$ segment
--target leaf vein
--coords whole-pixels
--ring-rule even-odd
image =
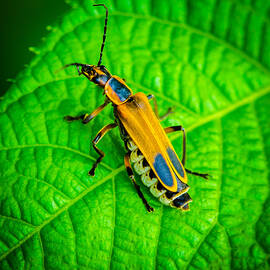
[[[114,251],[115,237],[116,218],[116,200],[115,183],[115,177],[113,177],[112,180],[112,186],[113,202],[113,219],[112,236],[111,247],[110,254],[109,269],[112,269],[112,259]]]
[[[164,208],[162,204],[160,208],[161,209],[160,212],[159,224],[159,228],[156,241],[156,248],[154,258],[153,269],[157,269],[158,261],[157,263],[158,259],[158,255],[159,245],[160,240],[159,242],[161,231],[161,227],[163,215]]]
[[[21,219],[16,218],[8,216],[7,216],[0,214],[0,218],[8,219],[13,221],[22,223],[33,228],[37,227],[32,224],[25,221]]]
[[[266,74],[270,75],[270,71],[269,68],[263,65],[256,59],[247,54],[247,53],[232,45],[228,42],[220,38],[215,36],[211,33],[208,33],[182,22],[181,23],[173,22],[148,15],[143,15],[114,11],[112,15],[119,15],[127,17],[131,17],[141,19],[143,18],[149,20],[155,21],[160,23],[163,24],[171,25],[172,26],[181,28],[182,27],[192,32],[209,39],[217,43],[222,45],[227,48],[235,52],[243,57],[247,62],[251,63]]]
[[[37,226],[34,230],[15,245],[7,251],[0,256],[0,261],[1,261],[5,258],[13,251],[17,248],[19,247],[34,235],[39,232],[40,232],[43,227],[44,227],[57,217],[66,210],[67,210],[72,206],[78,201],[84,197],[90,192],[113,177],[119,173],[124,170],[124,166],[120,167],[109,174],[97,183],[91,186],[77,196],[77,197],[72,200],[48,219],[44,221],[41,225]]]
[[[44,180],[39,179],[36,177],[28,176],[18,173],[17,174],[17,175],[23,177],[23,178],[27,178],[29,180],[34,179],[38,182],[40,182],[51,188],[55,191],[62,195],[65,199],[70,199],[70,197],[69,197],[60,190],[56,188],[56,187],[49,183]]]
[[[66,146],[61,145],[45,144],[30,144],[28,145],[21,145],[4,147],[0,148],[0,151],[6,151],[20,149],[28,148],[43,147],[54,148],[58,149],[65,150],[72,152],[86,158],[91,160],[93,161],[97,160],[95,158],[91,156],[77,150]],[[102,162],[99,164],[108,169],[112,171],[115,170]]]
[[[42,261],[43,269],[45,270],[45,255],[43,246],[42,239],[39,231],[38,235],[40,244],[41,253],[42,257]]]
[[[191,265],[194,258],[201,246],[205,241],[208,236],[212,231],[216,225],[217,224],[217,220],[215,220],[212,225],[211,225],[206,233],[202,238],[195,249],[194,249],[193,253],[188,261],[187,260],[186,268]]]

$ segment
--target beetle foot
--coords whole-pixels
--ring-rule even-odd
[[[68,122],[71,122],[77,120],[81,120],[82,118],[82,116],[73,117],[73,116],[68,115],[64,117],[64,120]]]
[[[95,175],[94,170],[91,169],[88,173],[89,176],[94,176]]]

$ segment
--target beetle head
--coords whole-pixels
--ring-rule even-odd
[[[76,66],[78,71],[79,75],[83,74],[86,77],[91,81],[103,88],[108,80],[111,76],[111,75],[105,66],[101,65],[99,66],[84,64],[76,63],[72,63],[67,65],[64,67],[72,66]]]

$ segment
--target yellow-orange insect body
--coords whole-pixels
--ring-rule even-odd
[[[90,114],[86,114],[77,117],[67,116],[64,118],[69,121],[77,120],[81,119],[85,125],[102,111],[107,104],[112,103],[114,110],[115,122],[105,126],[101,129],[92,142],[95,151],[100,155],[89,172],[90,175],[94,175],[94,171],[105,155],[96,145],[108,131],[118,126],[127,151],[124,160],[127,172],[144,204],[150,213],[154,209],[148,204],[135,180],[132,170],[131,162],[135,170],[141,177],[143,184],[149,187],[151,193],[162,203],[185,211],[189,209],[189,202],[191,202],[191,198],[188,193],[189,187],[187,184],[187,173],[189,173],[207,178],[208,174],[203,174],[192,172],[184,167],[185,163],[186,149],[186,141],[185,132],[182,126],[174,126],[163,129],[158,118],[156,101],[153,95],[146,96],[144,93],[133,93],[124,80],[117,76],[111,75],[105,66],[101,65],[102,54],[105,42],[107,25],[108,11],[105,5],[101,4],[106,8],[106,15],[103,39],[99,61],[97,66],[77,63],[73,63],[65,66],[73,65],[77,67],[79,74],[83,74],[91,81],[102,88],[106,97],[105,102]],[[183,131],[183,151],[182,162],[178,157],[173,147],[166,134],[175,131]],[[155,103],[155,113],[152,109],[149,102],[152,98]]]

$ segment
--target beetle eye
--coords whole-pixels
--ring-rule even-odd
[[[84,65],[83,67],[82,65],[81,72],[86,72],[87,74],[88,70],[88,67],[87,69]]]

